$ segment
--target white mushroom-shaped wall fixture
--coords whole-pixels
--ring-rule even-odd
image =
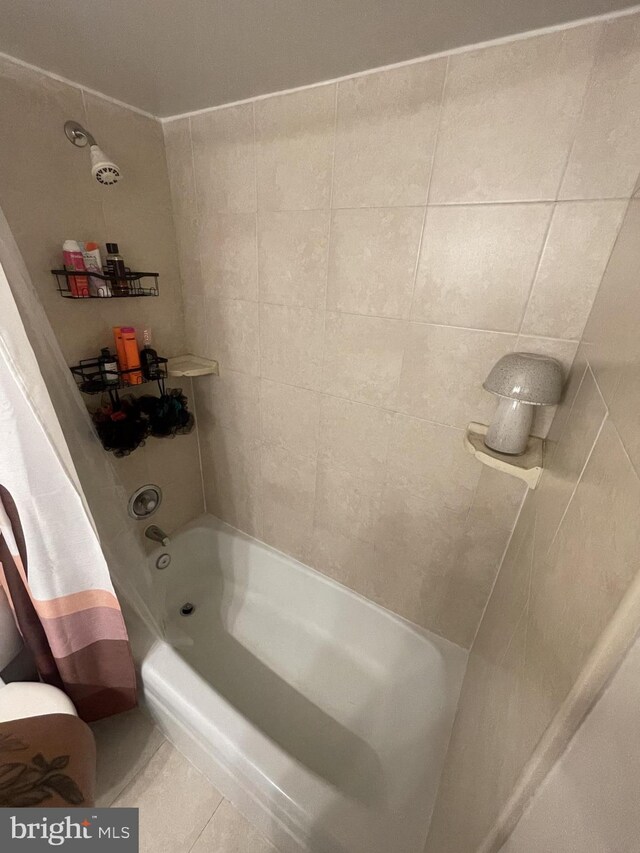
[[[496,452],[520,456],[526,449],[533,419],[534,406],[544,406],[555,405],[560,401],[563,383],[562,367],[556,359],[534,353],[516,352],[503,356],[493,367],[483,385],[484,389],[500,397],[496,413],[485,437],[485,445]]]

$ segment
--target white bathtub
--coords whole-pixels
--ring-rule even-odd
[[[141,664],[146,705],[169,737],[283,852],[305,850],[324,853],[422,853],[464,671],[467,653],[453,644],[417,628],[309,568],[205,514],[176,535],[167,549],[158,548],[149,559],[159,583],[165,583],[168,613],[194,642],[173,647],[165,642],[156,643]],[[154,568],[157,557],[166,550],[173,560],[163,572]],[[178,610],[186,600],[195,604],[195,612],[185,619]]]

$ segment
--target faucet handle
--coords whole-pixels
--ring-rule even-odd
[[[162,493],[159,486],[151,484],[140,486],[131,496],[128,503],[128,511],[130,516],[135,519],[146,519],[153,515],[160,506],[162,499]]]

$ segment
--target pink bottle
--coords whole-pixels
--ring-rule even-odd
[[[67,270],[77,270],[86,273],[86,268],[82,251],[77,241],[71,240],[66,240],[63,245],[63,253],[64,265]],[[82,298],[90,296],[88,275],[84,275],[72,276],[68,276],[69,286],[72,296]]]

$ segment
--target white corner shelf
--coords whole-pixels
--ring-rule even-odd
[[[541,476],[543,468],[543,439],[534,436],[530,436],[525,452],[519,456],[513,456],[496,452],[487,447],[483,442],[489,427],[483,424],[472,422],[467,426],[464,439],[466,449],[482,463],[497,470],[523,480],[530,489],[535,489]]]
[[[172,377],[194,377],[208,375],[219,375],[219,367],[217,361],[208,359],[190,354],[185,354],[168,359],[168,375]]]

